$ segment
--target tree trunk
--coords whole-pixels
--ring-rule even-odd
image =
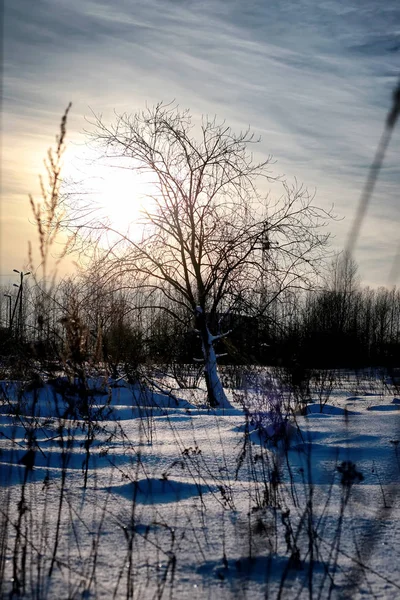
[[[197,315],[198,330],[201,337],[204,366],[204,372],[207,389],[208,401],[211,407],[216,408],[233,408],[227,398],[220,379],[218,371],[216,354],[213,344],[215,338],[210,332],[207,325],[204,313],[200,311],[198,306],[197,311]]]

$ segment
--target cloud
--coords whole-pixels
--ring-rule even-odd
[[[294,176],[317,191],[317,202],[325,206],[335,202],[338,212],[348,218],[334,228],[338,248],[344,244],[358,198],[383,127],[398,69],[400,10],[394,0],[378,6],[374,0],[334,0],[322,3],[306,0],[280,2],[273,6],[263,0],[253,0],[245,3],[225,0],[206,0],[202,2],[170,0],[91,0],[38,0],[33,8],[30,0],[14,0],[5,11],[4,120],[5,145],[11,148],[10,173],[15,172],[28,135],[31,160],[25,159],[17,186],[32,183],[32,169],[40,169],[39,157],[52,140],[60,117],[68,101],[73,101],[68,138],[82,144],[83,115],[89,115],[89,107],[111,118],[113,109],[130,112],[157,101],[174,99],[195,113],[217,114],[236,129],[250,125],[263,136],[259,152],[272,155],[277,159],[276,172]],[[398,186],[400,178],[396,150],[390,150],[380,180],[380,212],[388,222],[398,220]],[[357,255],[366,274],[370,268],[376,283],[384,283],[382,273],[387,269],[387,255],[372,234]],[[385,227],[371,208],[368,228]],[[388,227],[387,243],[397,248],[396,234]],[[13,210],[17,219],[24,212],[16,201]],[[392,141],[393,149],[398,148],[399,136],[397,131]],[[7,187],[12,188],[12,178],[9,173]]]

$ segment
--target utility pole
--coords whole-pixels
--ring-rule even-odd
[[[21,342],[23,339],[23,314],[22,316],[23,310],[23,282],[24,276],[30,275],[30,272],[23,273],[22,271],[18,271],[16,268],[12,270],[20,275],[20,284],[13,284],[14,286],[19,288],[13,312],[11,319],[11,323],[10,328],[11,329],[15,314],[18,303],[19,305],[19,312],[18,327],[19,335]]]
[[[10,294],[4,294],[4,296],[8,298],[8,327],[11,333],[11,298],[12,298]]]

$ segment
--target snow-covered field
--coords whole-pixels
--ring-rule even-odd
[[[175,390],[176,397],[111,380],[90,379],[90,394],[69,387],[63,378],[36,388],[16,382],[1,382],[0,439],[0,598],[55,598],[202,598],[400,598],[400,402],[395,391],[378,380],[367,383],[349,376],[319,401],[316,389],[311,394],[316,401],[301,411],[278,389],[264,384],[269,378],[261,377],[261,384],[230,391],[231,409],[211,411],[201,404],[201,391]]]

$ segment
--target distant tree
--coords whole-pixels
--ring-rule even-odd
[[[346,252],[340,252],[333,260],[328,271],[327,284],[327,290],[330,297],[330,314],[334,330],[341,334],[348,328],[354,312],[356,295],[359,290],[358,266],[355,260]]]
[[[268,168],[271,159],[256,163],[247,147],[257,141],[249,131],[236,134],[225,124],[203,117],[196,138],[190,113],[161,103],[152,108],[132,116],[120,115],[112,126],[106,126],[100,117],[95,119],[92,139],[103,148],[108,158],[125,160],[124,166],[140,172],[151,173],[155,191],[149,197],[149,208],[144,211],[144,227],[142,237],[120,233],[120,241],[108,249],[95,266],[107,282],[112,279],[146,294],[147,306],[157,306],[182,321],[182,313],[191,314],[200,340],[209,402],[211,406],[228,406],[227,400],[218,375],[215,343],[229,332],[221,330],[222,316],[230,312],[261,314],[285,289],[310,287],[329,237],[321,228],[332,215],[313,204],[313,199],[304,188],[280,182],[284,194],[277,200],[263,199],[255,187],[259,177],[272,181]],[[111,226],[92,223],[92,231],[102,227],[111,232]],[[160,292],[167,302],[159,303]]]
[[[316,290],[306,296],[302,312],[302,332],[303,358],[310,366],[334,366],[347,365],[349,360],[355,361],[357,355],[361,308],[360,307],[360,297],[359,280],[357,274],[357,263],[347,254],[343,252],[337,254],[328,266],[324,279],[323,289]]]

